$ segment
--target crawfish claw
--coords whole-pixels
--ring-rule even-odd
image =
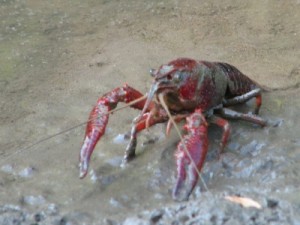
[[[110,108],[105,99],[100,98],[97,103],[97,104],[92,110],[90,114],[86,129],[85,137],[84,140],[80,153],[79,161],[80,161],[79,165],[79,169],[80,171],[79,176],[80,178],[84,178],[87,174],[89,165],[90,158],[98,141],[104,133],[108,121],[109,115],[108,117],[108,112]]]
[[[183,162],[186,160],[181,160],[181,162],[179,162],[179,167],[183,169],[177,179],[176,184],[173,190],[172,196],[174,200],[179,201],[187,201],[196,184],[198,180],[198,174],[196,168],[188,162]]]
[[[80,178],[84,178],[87,175],[90,158],[99,139],[104,135],[105,131],[108,121],[109,117],[109,113],[115,108],[119,102],[129,103],[135,100],[141,99],[135,103],[131,105],[132,108],[143,109],[146,101],[142,99],[143,95],[139,92],[126,84],[122,87],[118,87],[107,93],[98,99],[97,104],[93,108],[90,114],[86,129],[84,141],[80,153],[79,165],[80,169]],[[148,99],[147,108],[152,104]],[[147,111],[147,109],[144,110]]]
[[[191,116],[187,117],[187,122],[184,128],[188,131],[188,134],[184,136],[182,141],[178,144],[177,151],[175,155],[177,162],[177,179],[176,184],[173,190],[172,196],[174,200],[182,201],[188,199],[196,184],[205,159],[208,147],[207,127],[207,123],[201,111],[202,110],[197,109]]]
[[[95,144],[90,138],[88,134],[86,134],[80,153],[80,159],[79,168],[80,172],[79,176],[81,179],[85,177],[87,175],[89,164],[90,158],[93,151],[97,142],[96,140]],[[97,136],[96,132],[94,131],[95,132],[91,132],[92,136]],[[96,138],[97,140],[97,137]]]

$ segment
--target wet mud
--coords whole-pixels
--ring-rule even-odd
[[[58,1],[44,2],[15,0],[9,1],[1,0],[0,5],[0,155],[0,224],[207,224],[300,224],[300,138],[299,101],[300,69],[300,4],[299,0],[279,1],[188,1],[182,2],[174,0],[158,1]],[[268,89],[263,94],[263,104],[259,115],[269,121],[267,126],[263,128],[244,122],[230,121],[232,131],[228,145],[218,160],[217,153],[222,130],[214,126],[209,127],[209,151],[202,175],[208,191],[200,181],[188,202],[174,202],[171,197],[171,191],[175,181],[176,170],[174,160],[174,153],[179,139],[174,131],[166,138],[165,125],[160,124],[139,135],[137,158],[124,168],[120,167],[127,140],[122,137],[129,131],[132,119],[139,113],[131,108],[114,113],[111,117],[105,135],[97,146],[92,158],[90,172],[85,179],[79,180],[78,157],[85,130],[84,125],[70,129],[86,120],[92,106],[101,95],[116,87],[127,83],[146,93],[151,85],[149,70],[178,57],[189,57],[197,59],[228,62]],[[245,208],[224,198],[231,195],[251,198],[261,204],[262,208]],[[249,103],[238,109],[248,111],[253,106]]]

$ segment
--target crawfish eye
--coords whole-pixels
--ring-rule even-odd
[[[150,69],[149,72],[152,77],[155,77],[156,73],[157,75],[157,70],[155,69]]]
[[[175,74],[173,78],[174,82],[179,83],[181,80],[182,82],[183,76],[183,74],[179,72],[175,73]]]

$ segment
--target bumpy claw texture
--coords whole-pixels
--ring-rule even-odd
[[[90,158],[91,155],[94,149],[96,144],[100,138],[105,132],[105,130],[108,120],[109,116],[108,113],[111,109],[106,99],[104,98],[100,98],[97,103],[92,110],[89,117],[88,123],[86,128],[86,132],[83,144],[80,153],[80,163],[79,165],[80,169],[80,173],[79,178],[83,178],[86,176],[88,169]]]
[[[187,117],[187,122],[184,128],[189,132],[184,136],[182,141],[178,144],[177,151],[175,155],[177,162],[177,181],[175,186],[173,190],[173,199],[181,201],[182,200],[187,200],[189,196],[193,190],[198,180],[199,172],[201,171],[206,155],[208,147],[207,127],[208,125],[201,111],[202,110],[197,109],[191,116]]]
[[[80,153],[80,163],[79,165],[80,169],[80,173],[79,177],[83,179],[86,175],[88,170],[90,158],[93,151],[98,141],[102,136],[105,132],[105,129],[108,122],[109,116],[109,111],[115,108],[119,102],[123,102],[128,103],[143,96],[140,92],[125,84],[123,87],[119,87],[104,95],[98,99],[97,103],[92,110],[90,114],[86,129],[85,137]],[[130,107],[141,109],[144,107],[145,102],[143,99]]]

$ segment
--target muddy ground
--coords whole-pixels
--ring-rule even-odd
[[[299,101],[300,67],[300,0],[272,1],[220,1],[172,0],[160,1],[114,0],[66,1],[0,0],[0,105],[0,224],[254,224],[300,224],[300,138]],[[220,160],[216,158],[221,132],[217,127],[211,127],[209,132],[210,142],[208,159],[203,169],[203,178],[206,183],[208,190],[200,182],[188,202],[174,202],[170,195],[175,179],[174,153],[178,139],[175,131],[166,139],[164,125],[159,125],[139,135],[138,157],[125,168],[119,168],[126,143],[117,143],[116,138],[129,130],[132,119],[139,112],[127,109],[116,113],[111,117],[106,134],[98,145],[93,155],[90,174],[83,181],[78,178],[78,156],[85,130],[84,126],[62,132],[87,120],[89,112],[99,96],[113,88],[127,83],[144,92],[149,89],[152,80],[147,71],[178,57],[189,57],[202,60],[223,61],[233,64],[255,81],[274,90],[263,93],[263,104],[260,115],[269,121],[269,126],[261,128],[248,123],[233,121],[231,138]],[[253,199],[261,204],[262,208],[246,208],[223,199],[228,195],[236,195]],[[64,133],[46,139],[60,132]]]

